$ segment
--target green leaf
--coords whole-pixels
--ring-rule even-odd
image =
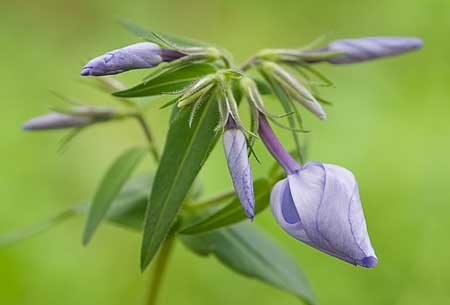
[[[135,168],[148,150],[141,148],[133,148],[128,150],[115,160],[103,178],[94,196],[94,198],[90,206],[83,236],[83,244],[85,245],[89,242],[98,226],[104,218],[114,200],[121,190]]]
[[[181,38],[170,35],[154,32],[143,28],[131,22],[125,20],[121,20],[120,23],[130,32],[146,40],[157,44],[162,45],[169,47],[173,45],[180,47],[204,47],[208,46],[206,43],[194,41],[189,39]]]
[[[151,175],[134,178],[131,182],[127,183],[121,192],[114,201],[106,217],[108,221],[130,229],[141,231],[143,228],[145,213],[148,202],[149,192],[153,183],[154,176],[152,173]]]
[[[164,150],[161,161],[155,176],[155,182],[151,191],[150,202],[147,209],[143,240],[141,251],[141,267],[143,271],[155,255],[171,227],[183,202],[197,175],[218,139],[218,135],[214,130],[219,120],[216,97],[213,96],[210,100],[203,104],[198,111],[198,116],[190,129],[188,124],[190,112],[180,112],[178,119],[173,121],[169,129]],[[175,112],[182,111],[174,107]]]
[[[136,86],[123,91],[113,93],[114,96],[121,97],[135,97],[152,96],[165,94],[169,94],[184,88],[189,85],[202,76],[212,73],[216,71],[215,67],[209,64],[194,64],[192,65],[188,65],[176,70],[172,70],[162,74],[148,81],[146,81]]]
[[[181,226],[180,234],[197,234],[203,232],[209,231],[240,222],[248,219],[240,203],[239,199],[235,196],[233,200],[227,205],[221,209],[211,214],[205,212],[206,216],[195,215],[196,220],[195,221],[187,219],[186,224]],[[255,208],[255,215],[261,212],[267,208],[269,204],[271,187],[270,183],[265,179],[261,178],[254,182],[254,190],[256,203]]]
[[[224,265],[239,273],[249,277],[255,278],[273,286],[293,294],[301,298],[310,304],[317,303],[305,275],[290,256],[269,238],[253,225],[249,224],[241,224],[231,227],[224,228],[206,233],[195,235],[181,235],[181,239],[186,246],[191,250],[196,253],[203,256],[212,255],[216,256]]]

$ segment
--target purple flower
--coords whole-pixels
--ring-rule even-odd
[[[81,76],[101,76],[121,73],[129,70],[136,69],[151,68],[157,66],[164,61],[173,61],[186,55],[174,50],[164,49],[156,44],[148,42],[142,42],[111,51],[105,54],[90,60],[83,68],[81,72]]]
[[[424,45],[421,39],[410,37],[365,37],[367,38],[337,40],[330,43],[324,48],[319,51],[332,52],[342,52],[343,54],[326,60],[329,62],[335,64],[341,64],[354,63],[383,57],[396,55],[421,48]]]
[[[230,118],[227,125],[225,126],[225,130],[222,137],[225,154],[227,160],[229,171],[231,175],[235,191],[247,216],[253,221],[254,215],[255,202],[254,195],[252,173],[247,153],[247,149],[246,138],[243,132],[239,129],[238,129],[236,124],[232,118]]]
[[[45,115],[44,115],[33,118],[25,123],[23,126],[23,129],[28,130],[37,130],[60,129],[75,127],[78,127],[88,125],[94,122],[94,118],[90,117],[82,116],[76,116],[59,113],[50,113]]]
[[[334,165],[309,162],[297,172],[278,182],[273,189],[270,200],[272,211],[280,226],[289,234],[295,238],[319,250],[353,264],[369,268],[374,267],[378,261],[371,245],[361,204],[357,183],[352,173],[344,168]]]
[[[353,264],[369,268],[374,267],[378,261],[373,249],[369,238],[359,195],[357,182],[351,172],[341,167],[334,165],[311,162],[302,167],[290,156],[277,139],[264,116],[260,114],[260,134],[261,138],[270,151],[287,173],[288,177],[278,182],[273,189],[270,201],[273,214],[282,228],[289,234],[295,238],[319,250]]]

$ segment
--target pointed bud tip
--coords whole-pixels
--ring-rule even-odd
[[[32,126],[28,123],[30,122],[28,122],[24,123],[21,127],[22,127],[22,130],[29,131],[29,130],[33,130]]]
[[[410,37],[412,38],[408,38],[410,42],[411,48],[418,49],[422,48],[424,44],[422,39],[414,37]]]
[[[84,67],[80,73],[81,76],[89,76],[91,71],[91,68],[89,67]]]
[[[376,257],[372,256],[368,256],[363,259],[362,260],[360,265],[363,267],[367,268],[371,268],[375,267],[378,263],[378,259]]]
[[[245,209],[245,213],[250,221],[251,222],[253,222],[255,217],[254,212],[254,210]]]

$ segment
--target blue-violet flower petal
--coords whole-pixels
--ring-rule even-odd
[[[254,219],[254,212],[255,204],[252,173],[247,153],[247,149],[246,138],[242,131],[237,128],[226,128],[222,137],[226,159],[227,159],[228,166],[236,193],[246,214],[250,219]]]
[[[359,195],[357,183],[352,173],[344,168],[334,165],[311,162],[306,164],[303,168],[277,183],[271,193],[271,206],[273,213],[281,227],[293,237],[319,250],[353,264],[369,268],[374,267],[378,261],[371,244],[369,237]]]

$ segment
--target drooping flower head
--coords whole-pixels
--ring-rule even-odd
[[[280,226],[289,234],[295,238],[321,251],[353,264],[369,268],[374,267],[378,261],[369,238],[359,195],[358,185],[352,173],[346,169],[335,165],[312,162],[308,163],[302,167],[296,162],[282,146],[271,129],[265,117],[260,115],[260,135],[262,140],[272,154],[288,174],[287,178],[280,181],[273,188],[270,201],[272,211]]]
[[[165,61],[172,61],[185,56],[183,53],[173,50],[162,48],[156,44],[148,42],[141,42],[108,52],[89,61],[83,68],[81,72],[81,76],[100,76],[116,74],[135,69],[140,69],[156,67],[161,63]]]

